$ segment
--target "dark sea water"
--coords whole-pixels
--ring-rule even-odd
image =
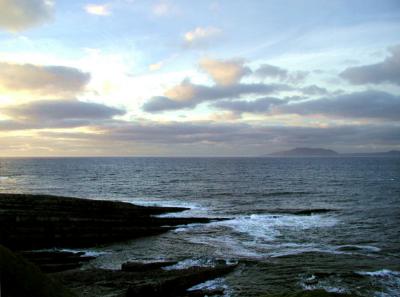
[[[130,260],[179,259],[181,267],[193,265],[211,265],[211,259],[219,258],[242,263],[232,275],[202,285],[226,287],[226,296],[258,296],[263,293],[322,288],[328,291],[356,293],[362,296],[400,296],[400,158],[362,158],[71,158],[49,159],[0,159],[0,192],[27,193],[41,193],[89,198],[112,199],[147,205],[166,205],[191,207],[190,211],[171,215],[184,216],[226,217],[230,220],[202,225],[183,226],[174,231],[158,236],[90,249],[100,255],[91,265],[117,269],[121,263]],[[293,212],[300,209],[327,209],[331,211],[309,215],[298,215]]]

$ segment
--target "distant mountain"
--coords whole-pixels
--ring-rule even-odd
[[[317,148],[293,148],[295,149],[284,151],[278,152],[270,154],[270,156],[338,156],[339,154],[335,151],[329,149]]]
[[[389,157],[391,156],[400,157],[400,151],[396,150],[393,150],[385,152],[365,153],[355,153],[343,154],[343,156],[380,156],[385,157],[385,156]]]
[[[340,154],[333,150],[320,148],[295,148],[290,150],[277,152],[270,154],[264,156],[277,156],[286,157],[284,156],[293,157],[297,156],[302,157],[310,156],[311,157],[316,156],[316,157],[320,156],[321,157],[325,156],[330,157],[328,156],[349,157],[400,157],[400,150],[393,150],[385,152],[357,153],[350,153]]]

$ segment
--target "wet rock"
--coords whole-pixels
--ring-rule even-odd
[[[328,292],[324,290],[306,290],[308,291],[303,291],[294,293],[280,294],[267,294],[259,297],[359,297],[361,296],[352,295],[341,293],[332,292]]]
[[[43,272],[58,272],[67,270],[71,269],[80,268],[84,263],[97,258],[92,256],[85,256],[83,252],[73,253],[75,252],[59,251],[25,251],[20,253],[23,257],[31,262],[36,264]]]
[[[139,297],[170,297],[191,296],[187,289],[201,283],[224,275],[229,273],[235,269],[236,265],[218,265],[214,267],[193,267],[181,270],[159,270],[130,271],[97,269],[68,271],[54,274],[60,281],[67,286],[79,296],[89,297],[110,295],[114,296]],[[196,294],[201,294],[199,290]]]
[[[194,267],[183,270],[184,274],[177,275],[173,275],[174,271],[170,271],[171,276],[162,281],[155,283],[129,287],[126,296],[129,297],[151,297],[166,296],[164,297],[173,296],[185,296],[187,293],[187,289],[195,285],[226,274],[232,271],[237,266],[233,265],[220,265],[211,268],[209,267]]]
[[[293,214],[298,215],[308,215],[321,214],[336,211],[332,209],[305,209],[301,210],[293,211]]]
[[[211,290],[195,290],[187,292],[188,293],[184,296],[187,297],[197,297],[214,296],[223,296],[224,294],[224,290],[222,289],[215,289]]]
[[[151,262],[147,263],[143,262],[128,262],[121,265],[121,269],[122,271],[133,272],[138,272],[143,271],[154,270],[162,268],[168,266],[174,265],[178,263],[178,261],[160,261],[158,262]]]

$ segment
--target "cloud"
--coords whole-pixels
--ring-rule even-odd
[[[170,110],[177,110],[192,107],[197,103],[193,102],[191,104],[183,102],[174,101],[167,97],[163,96],[157,96],[153,97],[141,107],[146,112],[153,113],[165,111]]]
[[[159,1],[153,5],[152,10],[153,15],[158,16],[158,17],[169,16],[176,13],[177,12],[177,8],[175,6],[168,2],[164,0]]]
[[[301,92],[305,95],[312,95],[310,96],[317,95],[326,95],[330,92],[325,88],[323,88],[316,85],[311,85],[304,87],[300,88]]]
[[[225,99],[231,99],[236,100],[245,95],[265,95],[283,91],[296,91],[308,96],[323,95],[330,94],[327,89],[314,85],[310,85],[302,87],[292,85],[303,81],[308,76],[309,72],[299,71],[290,72],[282,68],[268,64],[264,64],[254,71],[245,65],[245,60],[237,58],[222,60],[208,58],[204,58],[199,61],[199,68],[210,76],[215,84],[211,86],[194,84],[188,78],[184,79],[181,83],[168,89],[160,96],[156,96],[149,99],[141,108],[147,112],[160,112],[168,110],[174,110],[192,108],[205,101],[213,101]],[[242,77],[253,75],[263,78],[270,77],[276,78],[283,83],[241,83]],[[163,65],[158,63],[150,66],[150,70],[156,70]]]
[[[393,84],[400,85],[400,45],[389,48],[390,55],[382,62],[369,65],[360,66],[354,67],[350,67],[340,73],[340,77],[355,85],[370,84],[392,83]]]
[[[259,68],[253,73],[257,76],[261,78],[270,78],[268,77],[276,78],[281,80],[285,80],[286,79],[288,75],[288,71],[285,69],[273,65],[267,64],[263,64],[259,66]]]
[[[206,46],[210,44],[210,42],[215,41],[215,39],[221,35],[222,31],[221,29],[213,27],[198,27],[193,30],[185,33],[184,36],[184,42],[187,47],[199,47]]]
[[[225,100],[216,102],[213,106],[220,109],[230,111],[236,114],[249,113],[265,113],[269,112],[272,107],[275,106],[285,104],[287,103],[287,100],[273,97],[266,97],[250,101],[242,100],[237,100],[233,101],[229,100]]]
[[[47,100],[33,101],[28,103],[3,107],[1,111],[3,115],[9,116],[12,120],[1,121],[0,129],[7,130],[33,129],[44,128],[76,127],[88,125],[111,119],[115,116],[126,114],[124,110],[96,103],[89,103],[73,99],[69,100]]]
[[[235,84],[239,82],[243,77],[251,72],[249,68],[244,66],[244,60],[240,59],[220,60],[205,58],[200,61],[199,65],[202,70],[209,74],[216,84],[222,85],[226,86]]]
[[[175,110],[187,108],[192,108],[201,103],[207,101],[212,101],[230,98],[239,98],[244,95],[259,94],[269,94],[285,90],[290,90],[290,86],[279,84],[262,84],[258,83],[250,84],[237,84],[225,86],[221,85],[208,86],[193,84],[186,78],[182,83],[166,91],[163,96],[159,96],[153,97],[144,104],[142,108],[147,112],[159,112],[167,110]]]
[[[309,74],[309,72],[305,71],[289,71],[283,68],[276,66],[268,64],[262,64],[253,72],[254,76],[264,79],[268,78],[291,83],[299,83],[304,81]]]
[[[157,63],[150,64],[148,68],[149,68],[150,71],[155,71],[159,70],[163,67],[164,63],[165,62],[161,61]]]
[[[0,0],[0,28],[4,29],[11,32],[18,32],[43,23],[51,19],[53,14],[53,10],[54,2],[51,0]]]
[[[277,107],[274,112],[279,113],[284,113],[304,115],[323,115],[331,117],[348,118],[368,118],[395,121],[400,121],[400,96],[396,96],[385,92],[369,90],[368,91],[358,92],[313,100],[297,102]]]
[[[87,4],[84,8],[87,13],[95,15],[103,16],[107,16],[111,14],[110,8],[108,4],[101,4],[103,5],[97,4]]]
[[[283,98],[269,97],[262,98],[250,101],[246,100],[221,100],[213,104],[213,107],[223,110],[232,112],[238,115],[243,113],[280,114],[295,114],[303,116],[322,115],[331,118],[364,119],[377,119],[381,121],[400,121],[400,97],[380,91],[369,90],[367,91],[321,97],[317,99],[304,101],[305,97],[287,97]]]
[[[43,95],[59,96],[72,95],[82,91],[90,79],[90,74],[83,72],[76,68],[60,66],[42,66],[30,64],[13,64],[5,62],[0,62],[0,90],[4,89],[11,92],[20,91],[27,91]]]
[[[112,143],[120,143],[122,147],[142,145],[148,148],[154,148],[155,144],[159,149],[158,154],[163,154],[185,155],[198,152],[203,155],[228,154],[248,154],[252,152],[259,155],[285,148],[290,148],[298,146],[323,147],[329,147],[336,149],[355,151],[362,147],[387,147],[399,145],[400,139],[400,127],[389,125],[366,125],[362,126],[350,125],[327,127],[283,126],[275,126],[255,125],[236,123],[195,122],[168,122],[164,123],[150,122],[117,122],[110,125],[97,127],[96,133],[67,133],[45,132],[41,134],[49,137],[66,139],[70,138],[74,141],[80,138],[98,145]],[[114,148],[111,153],[116,152]]]

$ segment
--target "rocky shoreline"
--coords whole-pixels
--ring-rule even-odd
[[[160,214],[185,211],[187,208],[165,207],[145,207],[117,201],[108,201],[41,195],[0,194],[0,264],[1,296],[9,297],[90,297],[98,296],[173,297],[224,296],[224,289],[206,290],[187,290],[198,284],[233,272],[240,264],[232,264],[216,259],[214,265],[206,267],[197,267],[164,269],[168,266],[172,267],[177,261],[154,262],[146,263],[133,261],[123,264],[120,270],[112,270],[96,268],[81,270],[82,264],[95,258],[79,252],[62,251],[52,248],[91,247],[147,236],[161,234],[184,224],[203,223],[225,219],[159,217]],[[344,296],[332,293],[311,291],[298,293],[292,296]]]
[[[205,223],[224,219],[157,217],[162,214],[185,211],[187,208],[146,206],[140,206],[117,201],[106,201],[44,195],[0,194],[0,264],[3,296],[156,296],[203,296],[211,293],[197,291],[187,292],[188,288],[205,281],[231,272],[236,266],[219,263],[214,267],[193,267],[186,269],[162,270],[163,266],[177,264],[172,262],[154,263],[125,263],[120,270],[93,269],[79,270],[82,264],[95,258],[78,252],[61,251],[53,248],[89,247],[163,233],[182,225],[197,223]],[[45,248],[49,250],[36,250]]]
[[[41,195],[0,194],[0,243],[10,248],[17,250],[60,247],[88,247],[142,237],[160,234],[171,230],[180,225],[199,223],[208,223],[212,219],[204,218],[169,218],[155,216],[162,214],[184,211],[188,208],[145,206],[140,206],[125,202],[97,200]]]

